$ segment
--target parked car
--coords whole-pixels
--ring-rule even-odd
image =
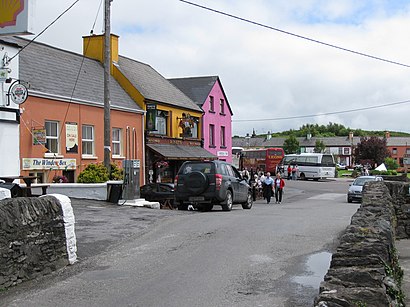
[[[174,207],[174,183],[150,183],[140,187],[140,196],[148,201],[152,201],[159,202],[161,205],[168,204]]]
[[[357,201],[361,201],[362,199],[362,190],[365,183],[371,181],[383,181],[383,178],[379,176],[360,176],[355,179],[352,184],[350,184],[347,196],[347,200],[350,204],[351,203],[355,200]]]
[[[231,211],[233,204],[241,204],[244,209],[251,209],[253,202],[250,186],[233,165],[223,161],[216,160],[214,161],[187,161],[182,164],[175,179],[175,199],[179,210],[186,210],[190,204],[202,211],[211,211],[214,205],[221,205],[223,211]]]

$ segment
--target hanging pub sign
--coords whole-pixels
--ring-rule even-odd
[[[19,105],[25,102],[28,96],[28,92],[27,88],[24,84],[20,83],[20,80],[16,80],[18,81],[13,82],[9,89],[8,94],[7,94],[9,99],[8,106],[10,103],[10,98],[13,103],[14,103]]]
[[[147,104],[146,107],[147,112],[146,129],[149,131],[155,131],[156,129],[156,124],[157,108],[156,104]]]
[[[66,153],[78,153],[78,132],[77,123],[66,123]]]
[[[33,130],[32,128],[33,145],[45,145],[46,143],[46,129],[44,128],[34,128]]]
[[[180,118],[179,125],[180,128],[182,128],[182,133],[179,135],[182,137],[192,137],[192,129],[194,128],[194,124],[195,124],[194,120],[190,115],[189,113],[185,114],[186,113],[182,113],[182,118]]]

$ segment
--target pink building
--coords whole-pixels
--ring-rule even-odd
[[[169,81],[182,91],[186,95],[204,110],[202,130],[204,148],[211,153],[217,156],[219,160],[232,162],[232,111],[220,80],[218,76],[210,76],[206,77],[197,77],[169,79]]]

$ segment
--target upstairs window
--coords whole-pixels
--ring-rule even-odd
[[[224,99],[220,99],[220,114],[225,115],[225,104]]]
[[[112,155],[115,156],[121,156],[122,154],[122,143],[121,145],[122,137],[122,129],[118,128],[113,128],[112,131]]]
[[[211,147],[215,147],[215,126],[212,124],[210,124],[209,129],[209,144]]]
[[[225,132],[225,127],[223,126],[221,126],[220,135],[221,145],[219,146],[223,147],[226,147]]]
[[[215,112],[214,109],[214,98],[215,97],[211,96],[209,97],[210,101],[209,111],[211,112]]]
[[[59,152],[59,126],[57,121],[45,121],[46,135],[46,149],[47,147],[49,153],[53,153],[58,154]]]
[[[90,156],[94,156],[94,127],[89,125],[83,125],[82,128],[82,154],[85,155]]]
[[[156,130],[158,131],[154,132],[161,135],[167,135],[167,124],[168,112],[166,111],[157,110],[156,123]]]
[[[392,151],[392,153],[393,155],[397,155],[397,148],[393,148]]]

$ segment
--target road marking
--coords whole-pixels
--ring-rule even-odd
[[[345,197],[346,195],[347,194],[337,193],[325,193],[323,194],[317,195],[309,198],[307,199],[316,200],[334,200],[341,197]]]

